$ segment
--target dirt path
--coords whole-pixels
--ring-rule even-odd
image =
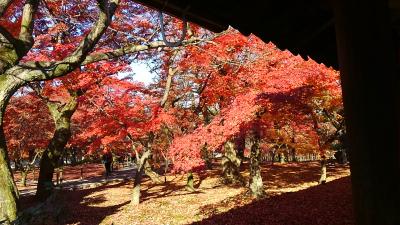
[[[55,188],[66,190],[78,190],[98,187],[110,183],[114,183],[126,181],[130,180],[134,176],[135,172],[135,167],[121,167],[120,169],[113,171],[111,175],[106,179],[104,175],[104,169],[103,165],[99,164],[88,164],[84,166],[83,180],[80,178],[81,174],[81,170],[82,166],[76,166],[74,167],[68,166],[64,168],[64,174],[63,178],[64,180],[61,185],[57,186]],[[35,195],[36,191],[37,180],[33,178],[32,172],[28,177],[27,186],[23,188],[20,178],[20,176],[16,175],[17,185],[21,196]],[[52,179],[55,180],[55,177]]]
[[[317,185],[319,174],[319,162],[299,163],[269,165],[267,164],[262,165],[262,175],[268,197],[256,202],[248,193],[246,187],[232,186],[223,185],[220,181],[220,170],[217,164],[215,169],[194,174],[196,192],[189,192],[185,190],[186,176],[167,174],[167,183],[159,184],[154,184],[146,177],[142,186],[142,198],[139,206],[130,206],[130,202],[133,184],[131,180],[126,180],[103,184],[96,187],[89,187],[79,190],[62,190],[63,202],[66,206],[63,213],[65,217],[62,224],[73,224],[86,225],[103,224],[128,225],[141,224],[145,225],[174,224],[190,224],[194,222],[201,224],[267,224],[272,225],[285,224],[302,225],[306,224],[327,225],[353,225],[354,221],[352,212],[351,189],[348,166],[328,166],[328,183],[324,185]],[[32,200],[32,196],[24,196],[22,202],[28,203]],[[246,167],[241,174],[248,178],[248,173]]]

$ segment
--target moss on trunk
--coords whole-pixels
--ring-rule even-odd
[[[40,169],[38,182],[36,196],[40,200],[44,200],[50,196],[53,188],[53,182],[52,182],[54,170],[58,165],[59,160],[64,150],[64,148],[71,136],[71,118],[77,107],[77,95],[72,95],[70,100],[65,106],[61,107],[56,103],[48,103],[47,105],[55,123],[55,131],[53,136],[47,148],[44,152],[40,162]]]
[[[234,143],[230,141],[229,141],[225,143],[224,148],[224,156],[222,159],[222,166],[224,183],[228,184],[237,183],[244,185],[244,179],[240,173],[239,170],[240,164],[241,166],[241,161],[236,152]]]
[[[18,191],[14,182],[8,162],[8,159],[6,151],[4,139],[2,138],[0,146],[0,220],[8,220],[12,221],[16,219],[18,208],[17,202],[18,196]]]
[[[1,83],[0,88],[0,220],[8,220],[12,221],[16,219],[18,210],[18,206],[17,201],[18,197],[18,191],[14,182],[8,157],[7,148],[3,127],[3,116],[5,111],[6,105],[11,94],[11,89],[7,89],[9,88],[6,83]],[[2,82],[4,80],[0,80]]]

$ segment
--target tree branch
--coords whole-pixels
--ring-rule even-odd
[[[13,36],[7,29],[0,25],[0,33],[9,43],[10,44],[15,48],[17,48],[17,46],[18,40],[13,37]]]
[[[102,53],[95,53],[88,55],[84,61],[83,61],[82,65],[86,65],[92,63],[104,60],[107,60],[120,57],[125,55],[148,50],[167,47],[163,41],[154,41],[146,44],[136,45],[137,44],[129,45],[125,46],[125,47],[117,49]],[[204,40],[197,38],[192,38],[188,40],[183,42],[182,47],[190,45],[197,44],[204,41]]]
[[[0,0],[0,16],[3,16],[4,13],[7,9],[10,4],[11,4],[12,0]]]
[[[163,109],[168,99],[168,97],[172,82],[172,78],[177,71],[176,67],[175,69],[169,68],[168,70],[168,74],[165,88],[164,93],[162,99],[160,103],[160,104]]]
[[[95,46],[111,22],[111,19],[119,3],[119,0],[98,0],[98,6],[100,10],[99,17],[97,21],[88,34],[80,43],[76,50],[62,61],[49,63],[43,62],[30,62],[15,66],[6,71],[7,75],[13,76],[21,80],[22,83],[43,80],[48,80],[65,75],[80,66],[88,54]],[[38,0],[30,0],[34,2]]]
[[[28,0],[25,4],[23,10],[22,16],[21,27],[20,31],[19,38],[24,44],[24,49],[27,53],[32,46],[34,41],[32,36],[33,32],[33,28],[34,20],[33,18],[38,6],[39,2],[39,0]]]
[[[28,83],[27,86],[29,86],[35,93],[37,97],[38,97],[47,104],[62,104],[62,102],[58,101],[50,100],[50,98],[42,94],[43,90],[43,88],[39,85],[41,84],[35,83]]]
[[[82,40],[77,48],[70,56],[63,60],[63,62],[74,64],[79,64],[84,61],[87,55],[94,47],[100,39],[102,35],[105,31],[111,22],[112,17],[119,3],[119,0],[112,0],[108,1],[104,0],[98,0],[98,6],[100,10],[99,18],[92,29],[86,37]]]

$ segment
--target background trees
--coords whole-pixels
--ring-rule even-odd
[[[325,156],[325,151],[336,137],[335,133],[341,131],[341,125],[336,128],[331,126],[331,132],[325,125],[329,120],[325,115],[329,110],[340,121],[341,97],[338,73],[310,60],[306,61],[298,56],[293,56],[289,51],[280,51],[272,44],[265,44],[252,35],[246,39],[235,31],[231,31],[226,36],[214,39],[213,45],[218,46],[218,41],[222,42],[219,50],[225,52],[220,59],[207,50],[207,46],[191,53],[194,58],[195,66],[204,66],[203,71],[207,71],[211,74],[207,78],[207,85],[198,98],[198,106],[206,108],[214,103],[219,112],[207,123],[201,124],[192,132],[185,132],[183,136],[175,138],[170,148],[170,156],[174,161],[174,169],[188,171],[204,164],[201,158],[201,149],[206,145],[208,149],[214,150],[241,134],[249,135],[253,132],[262,133],[255,136],[270,143],[276,141],[296,149],[300,145],[310,143],[309,147],[302,148],[320,153],[323,160]],[[302,133],[303,139],[299,144],[294,136],[279,134],[281,129],[291,130]],[[258,156],[258,140],[254,140],[253,154],[255,163]],[[207,61],[203,63],[196,61],[197,57]],[[206,116],[203,109],[199,115]],[[194,70],[189,65],[187,70]],[[185,62],[193,62],[186,58]]]
[[[81,150],[86,154],[100,154],[104,151],[133,154],[136,159],[137,168],[131,203],[138,204],[140,200],[140,184],[144,173],[158,182],[158,174],[152,171],[152,167],[163,164],[167,172],[169,162],[173,164],[173,172],[189,172],[202,169],[215,152],[224,152],[224,169],[227,180],[237,180],[243,183],[238,169],[247,150],[250,161],[250,188],[255,197],[263,197],[264,191],[259,164],[263,154],[270,152],[280,155],[282,160],[307,152],[319,153],[321,157],[321,184],[325,179],[326,156],[331,144],[344,133],[340,85],[337,71],[278,49],[271,43],[266,44],[253,35],[245,37],[233,28],[217,35],[192,25],[188,28],[187,37],[180,45],[172,49],[159,39],[159,27],[152,11],[129,1],[32,1],[17,1],[1,6],[3,15],[0,25],[2,55],[0,59],[1,82],[0,91],[1,121],[0,144],[0,194],[7,202],[6,216],[12,220],[16,218],[18,193],[10,172],[8,154],[15,161],[36,149],[43,148],[37,194],[38,198],[45,199],[51,194],[53,172],[66,146]],[[145,60],[157,76],[154,83],[147,86],[123,76],[120,72],[129,70],[135,60]],[[167,35],[179,36],[185,25],[172,18],[167,18]],[[26,138],[36,128],[41,128],[41,132]],[[10,100],[11,106],[3,117]],[[16,93],[24,85],[24,91]],[[2,135],[4,127],[7,135]]]

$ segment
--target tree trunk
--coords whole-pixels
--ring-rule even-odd
[[[229,141],[225,143],[224,148],[224,156],[222,159],[222,166],[224,182],[227,184],[235,183],[239,183],[244,184],[244,179],[241,175],[239,171],[239,166],[240,168],[241,161],[237,156],[234,143],[230,141]]]
[[[275,153],[276,150],[272,150],[272,154],[270,155],[272,155],[272,159],[271,164],[274,165],[276,155],[276,151]]]
[[[83,164],[80,169],[80,179],[81,181],[84,177],[84,175]]]
[[[52,155],[48,150],[45,150],[41,159],[40,164],[39,176],[38,180],[36,196],[38,199],[43,201],[48,198],[51,194],[53,187],[52,179],[53,177],[54,170],[56,165],[52,163],[54,162],[52,161],[57,161],[57,159],[53,159],[58,156]]]
[[[132,195],[131,205],[138,205],[140,202],[141,191],[141,187],[142,173],[144,171],[137,171],[137,174],[135,175],[134,184]]]
[[[263,184],[260,167],[259,163],[260,161],[260,155],[259,140],[256,140],[253,144],[251,148],[250,161],[250,177],[249,186],[253,196],[257,198],[261,198],[261,197],[265,196],[264,186]]]
[[[279,161],[281,164],[285,163],[285,156],[283,152],[282,152],[280,153],[279,154]]]
[[[320,161],[321,167],[321,173],[320,177],[319,184],[324,184],[326,183],[327,173],[327,169],[326,164],[327,166],[327,161],[325,157],[326,156],[322,156]]]
[[[187,177],[186,190],[190,192],[191,192],[195,191],[194,186],[194,178],[192,172],[189,172]]]
[[[146,162],[150,156],[150,152],[151,153],[149,149],[147,149],[140,158],[137,162],[137,171],[135,175],[134,184],[131,203],[133,205],[137,205],[140,203],[141,189],[141,183],[143,175],[145,168],[144,169]]]
[[[26,170],[22,170],[21,173],[21,182],[24,187],[28,186],[26,185],[27,179],[27,175],[29,171],[30,170],[24,171]]]
[[[208,150],[207,145],[204,145],[201,150],[201,156],[204,161],[205,161],[206,168],[210,170],[211,168],[212,170],[212,158],[209,151]]]
[[[55,123],[55,132],[47,148],[43,153],[40,163],[40,169],[38,182],[36,196],[40,200],[44,200],[49,197],[52,191],[53,185],[52,179],[53,177],[54,169],[58,166],[58,162],[63,152],[64,148],[71,136],[71,132],[70,128],[71,124],[71,118],[77,107],[77,96],[71,96],[70,100],[65,106],[60,109],[58,104],[52,103],[48,103],[47,105]]]
[[[292,160],[293,162],[297,162],[296,153],[296,149],[294,148],[291,149]]]
[[[164,183],[168,182],[167,181],[167,174],[169,166],[169,162],[167,157],[165,157],[164,173]]]
[[[18,191],[15,184],[12,174],[11,169],[9,162],[5,137],[3,129],[3,116],[5,112],[6,104],[10,96],[6,95],[11,93],[6,93],[0,92],[0,153],[0,221],[4,220],[8,220],[12,221],[16,219],[18,207],[17,203],[18,195]],[[2,86],[6,84],[1,84],[0,88],[7,89],[7,86]],[[1,80],[0,78],[0,82],[4,82]]]
[[[2,127],[0,127],[0,221],[4,220],[8,220],[12,221],[16,219],[18,207],[17,203],[18,195],[18,191],[15,184],[12,176],[11,169],[8,162],[8,158],[7,154],[6,145],[3,132]]]
[[[56,183],[59,187],[62,183],[63,181],[63,167],[59,167],[55,169],[56,171]]]
[[[146,160],[144,167],[144,169],[145,175],[149,176],[152,182],[157,184],[162,183],[162,182],[161,178],[159,174],[152,170],[151,166],[148,160]]]
[[[0,221],[4,219],[12,221],[16,219],[18,208],[17,200],[19,196],[12,174],[12,171],[9,162],[6,141],[3,128],[3,118],[7,104],[12,95],[23,85],[24,81],[9,75],[2,74],[0,77]]]

